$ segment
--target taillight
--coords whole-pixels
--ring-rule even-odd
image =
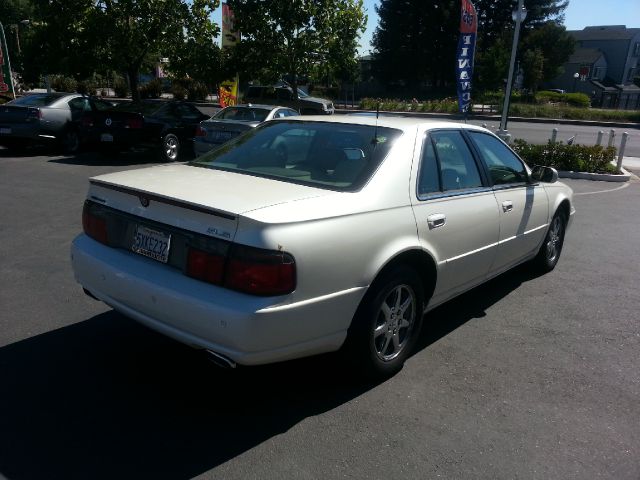
[[[296,277],[295,262],[292,256],[283,252],[265,250],[235,245],[231,249],[226,272],[224,285],[229,288],[247,293],[266,296],[287,294],[295,290]]]
[[[88,203],[85,202],[82,215],[83,230],[88,236],[101,243],[108,244],[107,226],[106,219],[98,216],[93,213]]]
[[[81,122],[82,126],[87,128],[92,127],[94,126],[94,122],[92,117],[88,115],[86,115],[82,117]]]
[[[129,118],[127,122],[125,128],[137,129],[141,129],[143,126],[143,120],[140,118]]]
[[[207,131],[203,128],[200,126],[199,125],[196,129],[195,137],[206,137],[207,135]]]
[[[30,118],[37,119],[41,119],[42,117],[42,113],[40,109],[36,108],[31,108],[30,110],[29,108],[28,117]]]
[[[211,253],[190,247],[187,258],[186,274],[194,278],[231,289],[255,295],[264,296],[282,295],[292,292],[295,288],[296,279],[295,262],[292,256],[287,253],[234,245],[226,257],[219,253]]]
[[[205,252],[201,250],[190,248],[188,253],[187,264],[187,268],[186,272],[188,276],[210,283],[221,285],[223,280],[225,256]]]

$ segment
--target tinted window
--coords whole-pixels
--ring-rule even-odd
[[[426,136],[423,145],[421,163],[420,165],[418,181],[418,195],[424,195],[426,194],[440,191],[439,173],[434,149],[430,138]]]
[[[113,110],[120,111],[124,111],[138,113],[145,115],[152,115],[158,111],[164,105],[163,103],[149,102],[124,102],[115,106]]]
[[[483,160],[487,165],[493,183],[497,185],[515,183],[527,182],[527,175],[524,165],[512,151],[498,139],[491,135],[478,132],[469,132],[470,137],[478,149]]]
[[[194,161],[192,165],[233,171],[319,187],[350,191],[356,190],[364,185],[388,153],[394,140],[403,133],[398,130],[380,127],[370,126],[316,122],[295,122],[283,120],[276,122],[268,122]]]
[[[110,103],[105,101],[95,100],[94,101],[94,105],[96,109],[96,110],[101,111],[107,110],[113,108],[113,105]]]
[[[69,107],[75,112],[84,111],[91,111],[91,107],[87,98],[78,97],[73,99],[68,102]]]
[[[179,117],[183,119],[190,120],[198,120],[202,117],[198,109],[191,105],[185,104],[178,104],[173,107]]]
[[[442,179],[442,189],[445,191],[479,187],[483,186],[477,166],[469,149],[462,135],[459,131],[440,131],[431,134],[435,144],[435,148],[440,167]]]
[[[12,101],[11,104],[14,105],[31,106],[35,107],[48,106],[52,104],[62,97],[59,95],[28,95],[21,98]]]
[[[270,110],[258,108],[236,107],[227,107],[214,115],[213,119],[221,119],[241,121],[257,121],[261,122],[265,120],[270,111]]]

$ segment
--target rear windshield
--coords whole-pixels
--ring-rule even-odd
[[[163,103],[141,102],[125,102],[117,105],[112,109],[118,111],[139,113],[145,115],[150,115],[154,113],[160,109],[164,105]]]
[[[354,191],[360,189],[369,179],[386,156],[395,140],[403,134],[400,130],[371,126],[313,121],[306,122],[276,121],[266,123],[254,129],[193,161],[191,165],[237,172],[266,177],[289,182],[342,191]]]
[[[28,106],[37,107],[49,106],[59,100],[63,96],[59,95],[28,95],[17,99],[11,102],[12,105]]]
[[[255,121],[261,122],[265,120],[271,110],[258,108],[234,107],[227,107],[216,114],[213,118],[216,119],[220,119],[242,121],[252,122]]]

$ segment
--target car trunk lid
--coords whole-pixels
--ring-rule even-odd
[[[13,105],[0,106],[0,124],[4,125],[28,123],[39,120],[40,114],[39,108]]]
[[[92,178],[88,198],[102,205],[139,217],[231,241],[235,236],[239,216],[250,211],[274,205],[325,195],[331,192],[316,188],[284,182],[276,182],[270,179],[249,175],[187,165],[171,165],[109,174]]]

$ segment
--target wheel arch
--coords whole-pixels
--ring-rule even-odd
[[[389,271],[399,265],[404,265],[414,269],[422,281],[425,306],[434,293],[438,274],[437,264],[434,258],[428,251],[418,248],[412,248],[397,253],[381,266],[375,275],[371,285],[372,285]]]

